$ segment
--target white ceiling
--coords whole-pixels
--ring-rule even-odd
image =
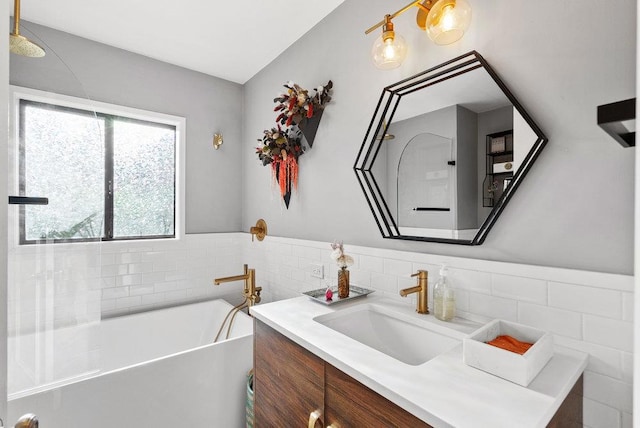
[[[181,0],[177,1],[155,0],[22,0],[21,5],[21,19],[50,27],[170,63],[243,84],[264,67],[345,0]],[[29,38],[29,26],[26,22],[20,29]],[[13,2],[11,2],[11,15],[13,15]]]

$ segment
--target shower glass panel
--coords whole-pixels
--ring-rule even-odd
[[[82,85],[65,61],[58,56],[54,38],[32,32],[30,24],[22,25],[23,33],[46,49],[46,56],[42,58],[27,58],[12,54],[10,58],[10,80],[12,85],[10,110],[9,171],[9,195],[49,198],[47,205],[8,205],[9,224],[8,249],[8,371],[9,416],[18,411],[20,399],[41,390],[90,375],[100,369],[100,343],[96,340],[101,318],[102,276],[102,235],[104,211],[104,124],[93,112]],[[86,100],[83,112],[79,113],[76,106],[65,105],[67,99],[60,93]],[[38,414],[36,406],[28,411]],[[65,106],[53,108],[52,104]]]
[[[399,227],[406,232],[416,233],[421,229],[454,229],[454,181],[455,175],[449,162],[452,158],[452,139],[429,133],[422,133],[415,136],[408,142],[403,151],[398,165],[397,184],[397,203]]]

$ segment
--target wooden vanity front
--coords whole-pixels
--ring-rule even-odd
[[[314,427],[405,427],[410,428],[431,427],[426,423],[320,358],[260,321],[255,320],[254,355],[255,427],[307,427],[314,411],[320,415]],[[547,426],[555,428],[573,428],[582,427],[582,377],[581,377]],[[460,409],[464,412],[464,403],[460,403]]]
[[[254,337],[255,342],[254,355],[254,395],[255,427],[297,427],[308,426],[311,413],[319,410],[321,415],[316,426],[351,427],[413,427],[418,428],[430,426],[292,341],[260,321],[256,321]]]

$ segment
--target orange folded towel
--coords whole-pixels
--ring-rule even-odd
[[[510,336],[506,335],[497,336],[494,340],[493,340],[486,343],[494,346],[513,352],[523,355],[533,344],[525,342],[520,341]]]

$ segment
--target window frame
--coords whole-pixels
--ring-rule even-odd
[[[23,123],[22,110],[22,100],[27,104],[39,104],[70,111],[76,114],[84,114],[105,119],[105,135],[109,127],[106,121],[114,119],[175,128],[175,146],[174,161],[175,165],[174,188],[174,235],[113,237],[113,205],[107,206],[108,194],[108,182],[106,178],[103,193],[105,200],[105,224],[103,236],[96,238],[25,240],[24,206],[19,206],[18,210],[10,210],[10,221],[17,226],[10,231],[14,236],[12,242],[18,245],[31,245],[44,242],[48,243],[65,244],[104,242],[125,242],[169,240],[180,240],[184,235],[185,151],[185,136],[186,122],[185,118],[151,111],[117,105],[11,85],[10,90],[10,136],[9,153],[10,157],[9,180],[12,194],[21,194],[20,172],[21,164],[20,159],[23,154],[23,143],[20,137]],[[113,156],[109,156],[105,145],[104,160],[107,169],[110,163],[112,169]],[[107,216],[110,208],[111,231],[107,231]]]

